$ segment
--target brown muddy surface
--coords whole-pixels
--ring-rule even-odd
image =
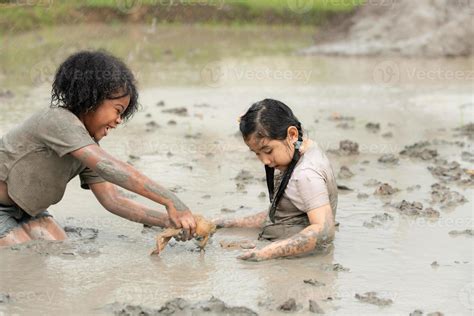
[[[319,312],[338,315],[417,315],[440,312],[446,315],[469,315],[473,310],[472,177],[465,169],[472,170],[473,140],[470,124],[473,120],[472,83],[465,77],[444,77],[450,72],[472,72],[472,59],[429,60],[389,60],[398,67],[398,77],[381,77],[379,71],[384,60],[296,56],[291,49],[310,46],[312,31],[287,28],[279,33],[271,29],[231,28],[218,31],[209,27],[192,28],[164,26],[123,29],[114,26],[104,30],[102,39],[92,30],[81,38],[68,28],[56,28],[22,36],[24,50],[9,43],[6,59],[0,59],[0,133],[4,133],[34,112],[47,106],[50,88],[49,67],[76,45],[109,48],[127,60],[139,74],[143,109],[128,123],[100,142],[103,148],[175,191],[195,212],[208,218],[251,215],[268,207],[263,167],[237,135],[237,118],[253,102],[268,97],[279,99],[290,105],[300,119],[307,134],[326,150],[336,172],[344,166],[354,175],[337,180],[351,190],[340,191],[336,221],[340,223],[333,247],[308,257],[260,262],[243,262],[235,258],[247,249],[236,245],[265,244],[256,240],[258,231],[238,229],[218,230],[201,253],[194,242],[179,243],[172,240],[160,256],[148,256],[160,229],[146,228],[113,215],[104,210],[90,192],[80,189],[78,179],[72,180],[62,201],[49,209],[61,225],[69,226],[70,240],[62,243],[37,242],[0,250],[0,314],[112,315],[122,310],[159,312],[164,307],[198,312],[201,307],[268,315]],[[391,192],[393,188],[400,190],[392,194],[376,195],[375,190]],[[135,200],[152,205],[149,201],[130,193]],[[351,129],[337,128],[340,123],[350,123]],[[58,43],[58,38],[69,38],[70,42]],[[45,72],[36,73],[42,64]],[[237,246],[223,248],[221,244]]]

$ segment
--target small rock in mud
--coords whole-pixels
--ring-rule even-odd
[[[372,217],[370,222],[365,221],[363,224],[363,226],[370,228],[378,227],[383,225],[385,222],[394,220],[394,217],[387,213],[382,213],[384,214],[378,214]]]
[[[337,189],[341,191],[352,191],[354,190],[350,188],[345,185],[337,185]]]
[[[183,136],[187,139],[200,139],[202,136],[202,134],[198,132],[199,133],[193,134],[186,134]]]
[[[412,185],[414,186],[410,186],[405,189],[409,192],[413,192],[412,191],[421,189],[421,186],[419,185]]]
[[[375,292],[367,292],[363,294],[355,294],[355,298],[362,302],[363,302],[379,306],[387,306],[392,304],[394,302],[390,299],[385,299],[377,297],[377,293]]]
[[[330,271],[343,272],[347,272],[351,270],[348,268],[343,267],[341,264],[337,263],[333,264],[326,264],[322,265],[322,269],[325,271]]]
[[[402,214],[410,216],[417,216],[431,218],[438,218],[440,215],[439,211],[434,210],[433,208],[429,208],[423,209],[423,204],[419,202],[411,202],[411,203],[405,200],[402,200],[402,201],[393,205],[397,210],[398,211]]]
[[[338,178],[345,179],[350,178],[354,176],[354,173],[346,166],[341,166],[340,170],[338,174]]]
[[[173,126],[177,125],[177,122],[174,120],[170,120],[166,123],[168,124],[166,125]]]
[[[162,100],[158,102],[157,101],[156,106],[161,107],[165,106],[165,102]]]
[[[474,123],[470,122],[472,123],[469,123],[460,127],[454,129],[458,134],[454,136],[467,136],[470,140],[474,139]]]
[[[421,316],[423,315],[423,311],[418,309],[416,310],[415,310],[408,315],[410,316]]]
[[[369,132],[376,133],[380,131],[380,124],[378,123],[368,122],[370,123],[367,123],[365,127],[366,127],[366,128]]]
[[[333,151],[340,155],[358,155],[359,153],[359,147],[358,143],[348,140],[344,140],[339,142],[339,150]]]
[[[354,125],[352,124],[350,124],[346,122],[343,122],[338,124],[337,123],[336,127],[339,128],[347,130],[350,129],[354,129]]]
[[[145,115],[145,117],[150,118],[152,117],[152,114],[148,113]]]
[[[467,199],[457,191],[453,191],[448,187],[440,183],[436,183],[430,186],[432,190],[431,193],[432,202],[440,204],[442,208],[450,207],[454,207],[466,203]]]
[[[387,183],[384,183],[379,186],[378,186],[374,192],[375,195],[379,195],[383,196],[392,195],[400,191],[399,190],[399,189],[393,187]]]
[[[262,192],[259,193],[258,198],[266,198],[267,197],[266,193],[262,191]]]
[[[225,249],[253,249],[257,246],[252,242],[247,240],[239,241],[227,241],[223,240],[225,241],[220,241],[220,246]]]
[[[297,307],[296,302],[294,298],[290,298],[278,307],[278,310],[286,312],[293,312],[297,310]]]
[[[145,124],[145,125],[150,128],[160,128],[161,126],[155,121],[150,121]]]
[[[324,310],[318,305],[316,301],[312,300],[309,300],[309,311],[312,313],[321,314],[325,314]]]
[[[255,178],[249,171],[245,170],[241,170],[238,174],[234,179],[236,181],[245,183],[249,183],[254,180],[255,180]]]
[[[386,164],[398,164],[399,160],[399,158],[393,154],[385,154],[380,157],[379,156],[378,162]]]
[[[312,285],[317,287],[324,286],[325,286],[325,283],[319,281],[315,279],[307,279],[302,281],[304,282],[304,283]]]
[[[469,236],[474,236],[474,230],[472,229],[467,229],[463,230],[453,230],[449,232],[449,235],[454,236],[464,235]]]
[[[366,199],[370,196],[368,194],[364,193],[358,193],[357,198],[360,199]]]
[[[432,269],[433,268],[435,268],[439,267],[439,265],[437,261],[433,261],[431,264]]]
[[[71,226],[66,226],[63,228],[69,238],[78,239],[90,239],[88,240],[96,239],[98,235],[98,229],[92,228],[87,228]]]
[[[212,196],[208,194],[204,195],[200,198],[205,199],[210,199]]]
[[[140,159],[140,157],[135,155],[130,154],[129,157],[130,160],[135,161]]]
[[[381,135],[381,136],[385,138],[392,138],[393,137],[393,133],[392,132],[388,132]]]
[[[342,115],[339,113],[332,113],[330,117],[328,119],[332,121],[353,121],[356,119],[352,116],[346,116]]]
[[[431,145],[428,141],[423,141],[425,142],[418,142],[412,145],[406,146],[405,147],[400,153],[400,155],[409,157],[413,158],[417,158],[423,160],[430,160],[435,158],[439,155],[438,154],[437,150],[426,148]]]
[[[233,213],[237,211],[232,209],[226,208],[221,208],[221,209],[220,211],[224,213]]]
[[[182,117],[188,116],[188,112],[187,108],[183,107],[176,107],[178,108],[174,108],[163,110],[161,111],[164,113],[174,114],[180,116],[184,116]]]
[[[9,294],[0,293],[0,304],[5,303],[6,303],[10,302],[11,298]]]
[[[366,165],[371,163],[370,162],[369,160],[365,160],[360,163]]]
[[[364,183],[363,185],[368,187],[372,187],[381,185],[383,183],[375,179],[370,179],[365,182]]]
[[[10,90],[2,90],[4,91],[0,91],[0,98],[13,98],[15,96],[13,92]]]

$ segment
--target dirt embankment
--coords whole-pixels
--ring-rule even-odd
[[[474,32],[473,24],[474,0],[420,0],[416,1],[406,0],[370,0],[364,5],[357,9],[349,19],[336,19],[323,27],[316,37],[316,45],[303,51],[304,54],[344,55],[351,56],[364,55],[368,56],[383,55],[388,55],[414,57],[444,57],[469,56],[473,54]]]

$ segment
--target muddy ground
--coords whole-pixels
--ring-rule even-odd
[[[121,315],[205,312],[270,315],[291,313],[304,314],[323,311],[327,314],[402,315],[440,312],[446,315],[468,315],[472,310],[472,222],[473,192],[471,175],[473,150],[472,127],[473,110],[471,82],[465,77],[450,79],[442,75],[451,72],[468,73],[472,60],[465,59],[426,61],[393,59],[399,70],[398,79],[384,80],[376,74],[383,60],[318,57],[301,57],[288,53],[258,31],[246,29],[226,32],[228,50],[193,62],[173,55],[158,60],[154,66],[140,57],[154,53],[146,48],[149,42],[139,42],[145,50],[130,57],[136,69],[140,69],[142,110],[129,123],[115,131],[100,143],[103,148],[175,191],[194,211],[208,217],[250,215],[267,207],[263,167],[237,135],[237,118],[252,102],[268,97],[279,99],[290,105],[301,120],[306,133],[327,150],[340,184],[349,189],[340,192],[337,219],[340,224],[333,247],[326,252],[302,258],[253,263],[240,261],[235,258],[253,243],[260,248],[264,243],[255,241],[258,231],[237,229],[218,230],[203,253],[197,252],[195,244],[172,242],[160,256],[149,257],[157,231],[122,219],[105,211],[88,191],[81,190],[77,179],[72,180],[63,200],[49,209],[61,224],[67,227],[72,239],[63,243],[33,242],[29,244],[0,250],[0,313],[30,315],[39,313]],[[50,81],[32,83],[30,73],[16,73],[1,61],[0,86],[8,85],[8,75],[16,75],[16,84],[0,91],[0,133],[4,133],[35,111],[47,105]],[[150,30],[147,26],[130,32],[113,30],[105,43],[145,38]],[[214,45],[217,40],[214,30],[204,27],[193,31],[197,41]],[[261,47],[245,50],[239,41],[259,35]],[[55,45],[52,35],[65,33],[58,27],[45,34],[33,34],[47,39],[41,45]],[[298,29],[288,30],[280,39],[290,42],[301,36]],[[306,47],[311,41],[311,32],[307,32],[307,41],[296,42],[297,46]],[[410,75],[428,73],[439,70],[434,78]],[[186,29],[178,28],[171,34],[186,36]],[[153,204],[129,192],[130,197],[148,204]],[[27,58],[18,49],[18,58]],[[171,44],[163,37],[161,45]]]

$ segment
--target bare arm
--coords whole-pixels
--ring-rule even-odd
[[[109,182],[100,182],[102,183],[91,184],[90,187],[99,202],[111,213],[132,221],[152,226],[167,227],[171,227],[171,223],[167,214],[142,204],[121,196],[115,185]]]
[[[259,250],[250,251],[239,257],[241,259],[245,260],[258,261],[277,258],[280,257],[293,256],[306,253],[314,250],[319,243],[333,239],[335,231],[334,224],[334,219],[330,205],[329,204],[319,208],[309,211],[308,216],[311,224],[299,233],[287,239],[275,242]]]
[[[70,154],[80,161],[107,181],[138,194],[165,206],[172,223],[177,227],[182,227],[186,230],[190,230],[193,235],[196,225],[194,219],[191,214],[188,207],[173,193],[150,179],[128,164],[117,159],[110,155],[97,145],[89,145],[72,152]]]
[[[263,224],[268,214],[268,210],[266,210],[253,215],[241,218],[227,219],[216,219],[213,221],[217,228],[259,228],[263,227]]]

